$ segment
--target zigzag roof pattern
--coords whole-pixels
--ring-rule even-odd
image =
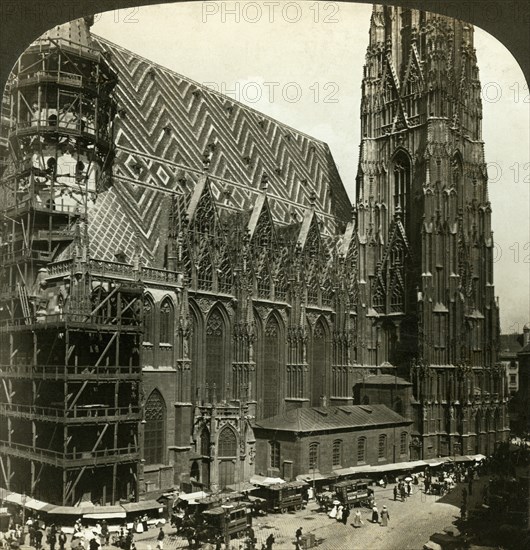
[[[268,199],[274,221],[280,225],[291,224],[295,213],[302,220],[311,194],[315,193],[315,210],[323,222],[323,231],[330,236],[336,232],[337,222],[345,223],[350,219],[351,205],[328,147],[325,143],[312,138],[168,69],[151,62],[100,37],[94,37],[96,43],[106,55],[109,63],[120,77],[114,93],[121,115],[115,121],[116,154],[112,187],[100,194],[90,214],[91,257],[112,259],[117,248],[132,255],[135,242],[140,245],[144,262],[155,267],[161,264],[165,245],[163,228],[168,223],[170,196],[179,193],[187,203],[203,172],[203,159],[206,152],[210,158],[208,176],[217,207],[231,211],[251,210],[261,193],[260,184],[263,174],[267,174],[269,181]],[[166,190],[162,192],[136,182]]]

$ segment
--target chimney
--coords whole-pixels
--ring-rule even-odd
[[[523,328],[523,347],[528,346],[526,345],[530,344],[530,327],[527,325],[526,324]]]

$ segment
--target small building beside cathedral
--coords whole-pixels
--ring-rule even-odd
[[[357,466],[390,464],[409,460],[410,437],[412,421],[405,418],[383,404],[298,408],[283,414],[255,422],[254,429],[256,440],[256,473],[272,477],[281,477],[288,481],[304,475],[309,479],[338,475],[342,470]]]

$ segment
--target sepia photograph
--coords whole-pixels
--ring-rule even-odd
[[[10,57],[2,51],[3,90],[0,123],[0,549],[43,550],[221,550],[516,550],[530,546],[530,95],[524,67],[504,43],[474,22],[480,11],[486,24],[528,22],[529,10],[515,2],[432,2],[432,12],[415,8],[415,2],[238,1],[211,0],[127,6],[84,14],[63,2],[6,3],[1,13],[19,21],[42,21],[48,6],[57,20]]]

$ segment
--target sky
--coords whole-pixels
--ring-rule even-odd
[[[360,140],[360,106],[362,73],[368,39],[371,5],[333,2],[291,2],[279,0],[266,2],[191,2],[123,9],[96,15],[93,32],[146,58],[217,90],[328,144],[334,157],[347,192],[353,202]],[[500,299],[501,332],[521,332],[524,324],[530,321],[530,96],[523,74],[510,52],[490,35],[475,26],[475,45],[480,73],[484,113],[483,134],[489,178],[489,192],[493,210],[492,223],[496,245],[495,277],[496,293]]]

